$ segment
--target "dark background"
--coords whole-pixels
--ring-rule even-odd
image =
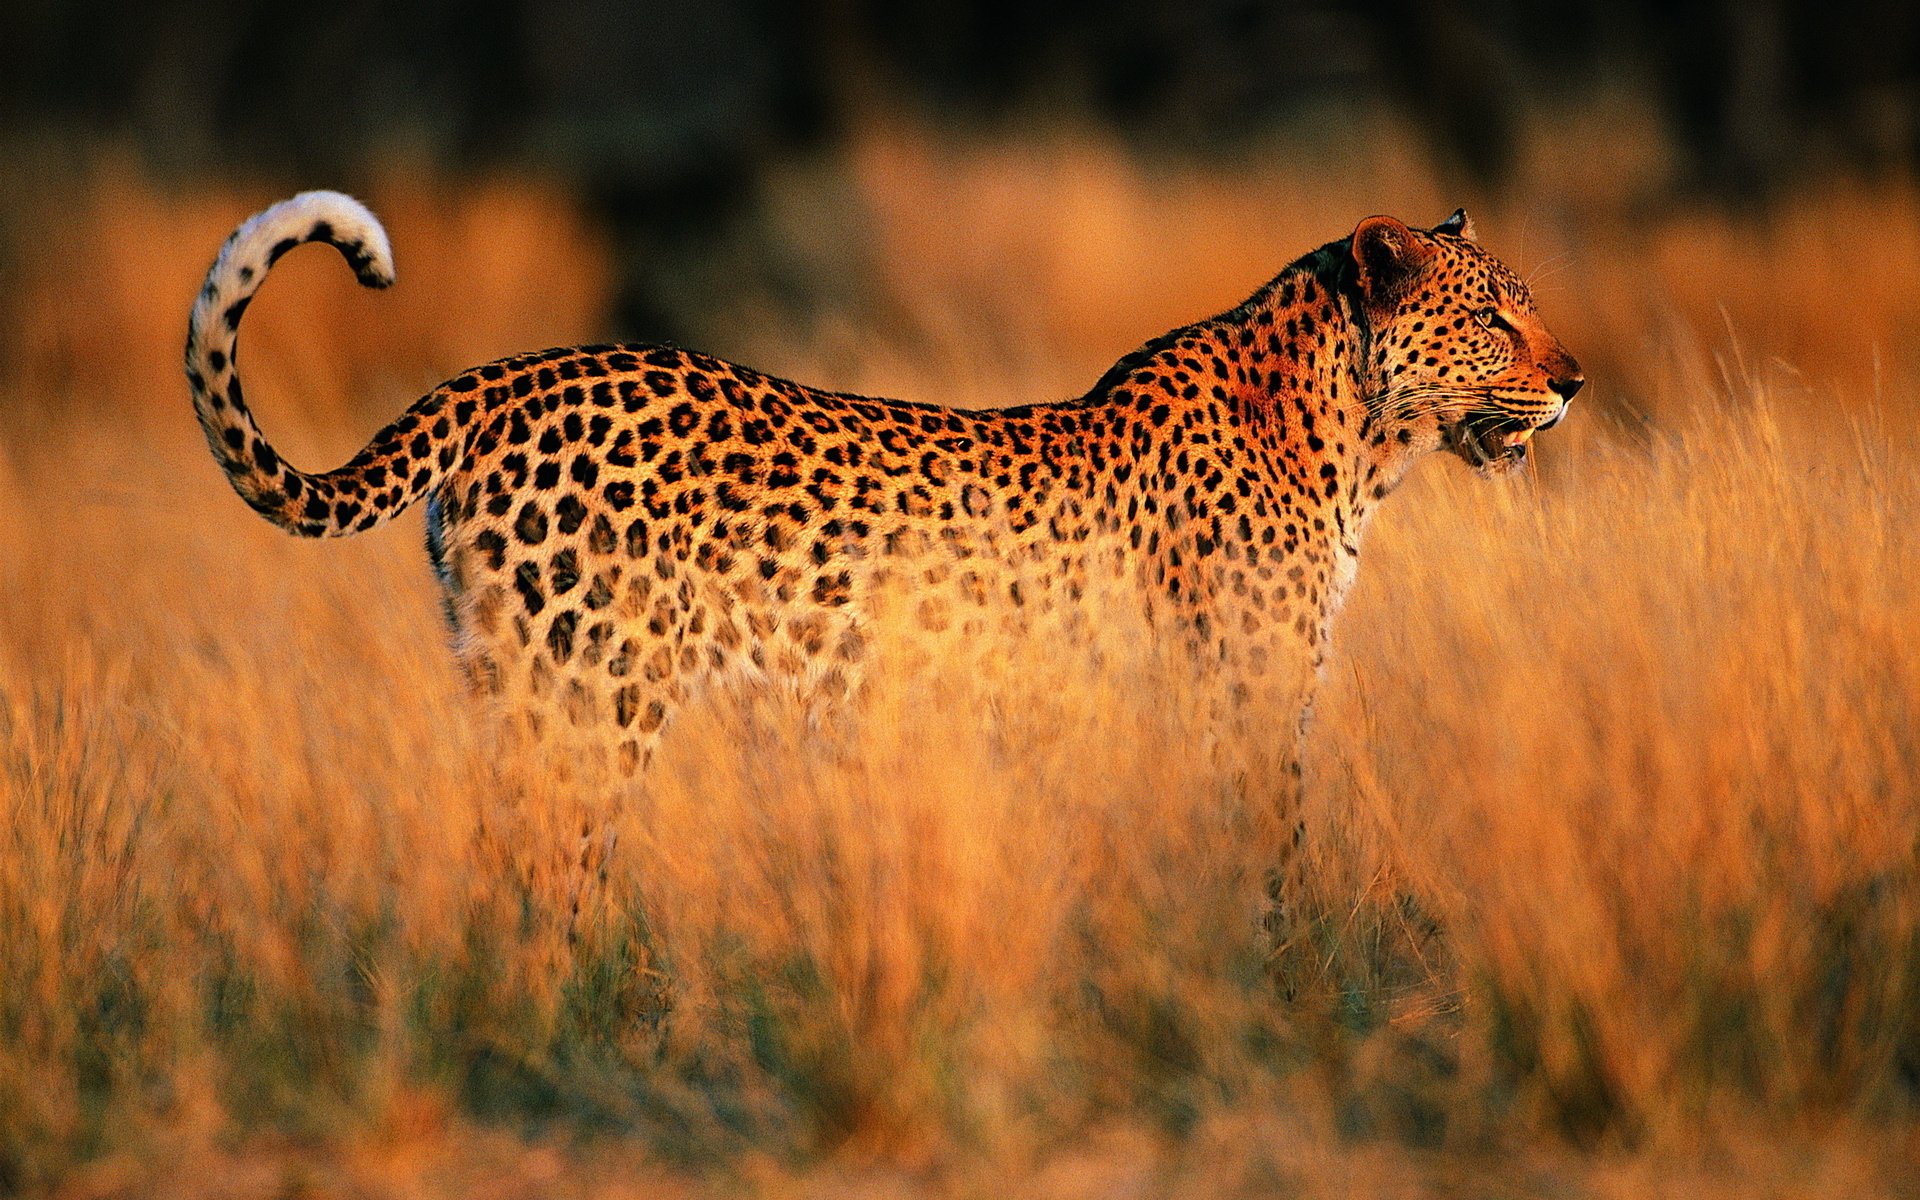
[[[1482,189],[1500,187],[1530,105],[1578,106],[1603,88],[1628,88],[1645,97],[1670,131],[1679,167],[1662,185],[1673,197],[1758,214],[1807,171],[1906,172],[1920,153],[1920,6],[1906,0],[1519,3],[1515,0],[1259,3],[1230,0],[1015,3],[1008,0],[707,0],[701,4],[630,6],[586,0],[387,6],[359,0],[305,7],[278,0],[10,0],[0,8],[0,126],[16,138],[130,143],[162,177],[264,170],[299,179],[348,179],[369,154],[400,147],[454,168],[510,163],[558,173],[574,184],[632,262],[650,245],[696,246],[716,236],[752,199],[770,161],[831,142],[874,108],[907,107],[924,119],[982,128],[1066,117],[1109,127],[1146,155],[1234,156],[1276,125],[1336,109],[1393,109],[1417,130],[1442,174]],[[673,336],[676,314],[629,268],[612,318],[623,334]]]

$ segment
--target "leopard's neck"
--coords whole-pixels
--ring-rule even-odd
[[[1335,243],[1297,261],[1240,306],[1224,314],[1168,333],[1116,363],[1082,402],[1135,408],[1148,417],[1156,445],[1173,428],[1218,425],[1210,440],[1269,485],[1269,519],[1295,525],[1298,540],[1325,538],[1334,556],[1350,565],[1371,515],[1426,447],[1413,433],[1376,410],[1368,358],[1374,351],[1343,243]]]

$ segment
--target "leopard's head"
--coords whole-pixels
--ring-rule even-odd
[[[1504,471],[1524,460],[1532,434],[1557,424],[1584,380],[1578,363],[1538,317],[1529,288],[1513,271],[1479,246],[1464,210],[1429,230],[1416,230],[1388,216],[1369,217],[1358,225],[1348,243],[1369,336],[1363,381],[1374,417],[1429,446],[1450,448],[1483,475]]]

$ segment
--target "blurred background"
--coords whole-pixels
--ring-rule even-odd
[[[1461,202],[1476,208],[1484,239],[1523,270],[1551,277],[1548,313],[1615,386],[1592,391],[1601,405],[1655,409],[1659,399],[1618,371],[1677,321],[1718,347],[1731,332],[1803,372],[1867,385],[1913,360],[1915,271],[1912,173],[1920,147],[1920,8],[1893,0],[1516,3],[1512,0],[1257,3],[1247,0],[1040,5],[934,0],[628,5],[586,2],[295,6],[248,0],[15,0],[0,10],[0,136],[6,144],[0,271],[56,274],[105,234],[74,228],[224,188],[248,208],[302,187],[337,186],[365,193],[388,212],[403,268],[484,187],[502,204],[533,204],[522,220],[469,218],[481,243],[517,239],[526,286],[568,318],[526,330],[564,342],[606,336],[682,340],[783,368],[862,372],[876,346],[975,377],[987,355],[1071,390],[1151,333],[1232,304],[1287,261],[1376,211],[1435,221]],[[410,340],[390,365],[422,383],[466,364],[446,356],[522,347]],[[176,215],[165,236],[208,258],[219,232]],[[27,333],[6,350],[43,363],[57,349]]]

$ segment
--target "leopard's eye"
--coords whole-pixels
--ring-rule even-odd
[[[1488,307],[1476,311],[1473,315],[1482,326],[1489,329],[1511,330],[1512,326],[1496,308]]]

